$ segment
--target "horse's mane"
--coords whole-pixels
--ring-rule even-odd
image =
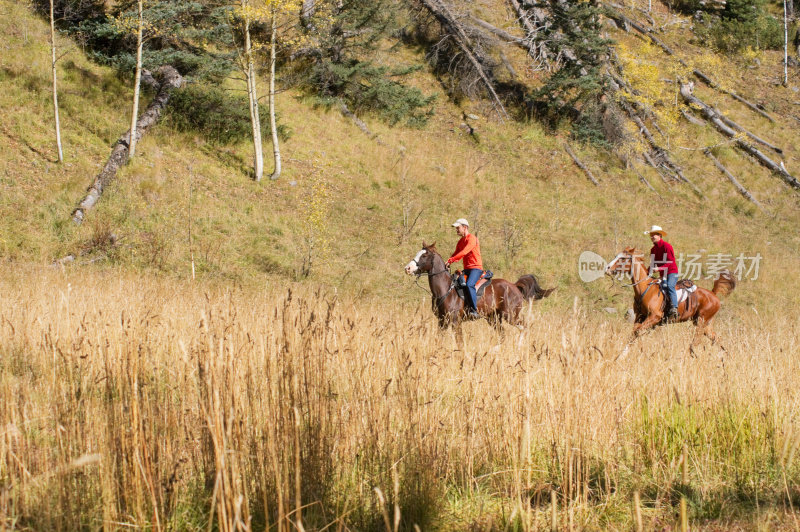
[[[436,244],[435,242],[429,245],[425,244],[424,240],[422,245],[423,249],[427,249],[426,250],[436,254],[437,255],[441,256],[441,255],[436,248]]]
[[[624,253],[631,255],[634,259],[640,259],[644,260],[644,253],[640,250],[634,247],[628,247],[623,250]]]

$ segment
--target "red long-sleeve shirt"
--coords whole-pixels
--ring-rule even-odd
[[[654,244],[650,251],[651,257],[651,271],[658,271],[662,278],[669,274],[678,273],[678,269],[673,248],[669,243],[661,239],[658,243]]]
[[[457,244],[454,254],[448,259],[448,263],[452,263],[457,262],[463,259],[463,263],[464,269],[483,269],[479,243],[477,237],[472,234],[468,234],[461,238]]]

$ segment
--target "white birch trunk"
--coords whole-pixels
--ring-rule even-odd
[[[52,63],[52,85],[54,112],[55,128],[56,141],[58,156],[58,162],[63,162],[63,155],[60,131],[60,125],[58,99],[57,88],[57,73],[56,64],[57,60],[55,39],[54,16],[54,0],[50,0],[50,33],[51,41]]]
[[[241,4],[244,13],[245,23],[245,71],[250,109],[251,120],[254,148],[254,178],[257,182],[261,180],[263,176],[263,152],[257,90],[256,87],[256,75],[250,33],[250,16],[247,12],[249,6],[247,0],[242,0]]]
[[[270,46],[270,74],[269,97],[269,102],[270,124],[273,148],[274,160],[274,170],[269,179],[276,180],[279,178],[282,169],[281,162],[281,157],[277,127],[276,123],[275,104],[275,80],[276,58],[276,47],[277,19],[273,10],[272,17],[271,37]]]
[[[140,92],[140,88],[142,65],[142,59],[143,41],[142,37],[143,31],[143,0],[138,0],[137,46],[137,54],[134,85],[134,91],[131,120],[131,134],[129,142],[129,150],[128,159],[135,157],[135,152],[137,140],[136,133],[137,129],[138,111]]]
[[[786,86],[788,85],[788,22],[787,1],[783,0],[784,16],[784,36],[785,40],[784,47],[784,72],[783,85]]]

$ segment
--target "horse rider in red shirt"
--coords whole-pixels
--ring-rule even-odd
[[[477,312],[477,297],[475,285],[480,278],[483,269],[479,242],[477,237],[469,232],[469,224],[466,219],[461,218],[452,224],[460,238],[455,251],[451,257],[445,262],[447,266],[453,263],[463,260],[463,272],[467,279],[467,284],[469,296],[466,302],[466,315],[468,319],[476,319],[481,317]]]
[[[658,271],[662,279],[666,279],[667,290],[665,295],[667,296],[666,314],[669,320],[678,320],[678,302],[676,289],[676,285],[678,278],[678,269],[672,245],[665,241],[666,232],[659,226],[653,225],[649,231],[643,233],[650,236],[653,246],[650,251],[651,259],[651,272]]]

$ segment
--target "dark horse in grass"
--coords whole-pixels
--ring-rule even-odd
[[[459,296],[455,288],[455,282],[443,260],[435,248],[435,243],[427,246],[423,241],[422,248],[412,260],[405,266],[405,272],[410,275],[427,275],[432,296],[432,306],[442,328],[459,323],[465,316],[465,302]],[[504,321],[516,325],[520,325],[520,315],[525,301],[530,299],[537,300],[548,296],[555,289],[542,289],[534,275],[528,274],[522,276],[515,284],[503,279],[493,278],[478,302],[477,309],[479,314],[491,320],[498,326]]]

